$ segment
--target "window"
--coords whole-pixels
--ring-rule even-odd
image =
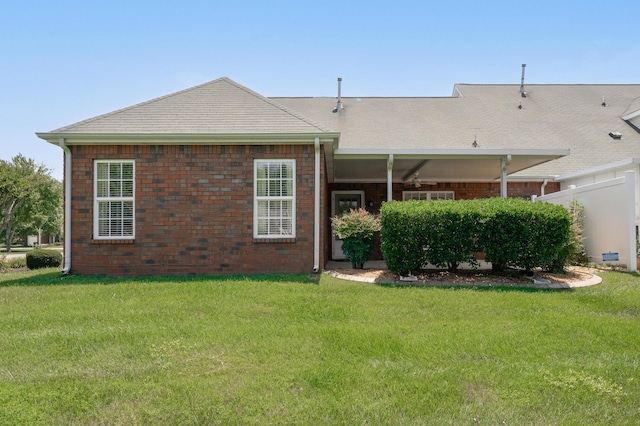
[[[430,201],[441,200],[454,200],[454,191],[403,191],[403,201],[416,200]]]
[[[94,167],[95,185],[94,190],[95,198],[94,221],[94,239],[133,239],[135,235],[134,203],[135,185],[135,164],[133,160],[97,160]]]
[[[254,160],[254,238],[295,238],[295,160]]]

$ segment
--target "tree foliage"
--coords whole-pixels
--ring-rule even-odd
[[[12,241],[17,232],[35,233],[41,230],[58,230],[61,223],[62,209],[62,186],[60,182],[51,177],[49,169],[42,165],[37,165],[34,161],[19,154],[10,161],[0,160],[0,235],[4,235],[7,250],[10,251]]]

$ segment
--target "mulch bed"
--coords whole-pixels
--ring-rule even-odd
[[[528,287],[534,286],[534,280],[546,280],[551,283],[569,285],[586,281],[593,277],[593,269],[574,267],[566,270],[564,274],[556,274],[540,271],[535,271],[533,277],[529,277],[521,271],[507,270],[499,273],[491,270],[458,270],[454,271],[440,270],[421,270],[415,276],[415,281],[405,281],[397,274],[387,270],[371,269],[342,269],[334,272],[356,278],[363,278],[379,283],[392,283],[400,285],[472,286],[483,286]]]

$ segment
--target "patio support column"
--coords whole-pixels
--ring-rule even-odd
[[[505,198],[506,196],[507,198],[507,169],[511,162],[511,156],[510,154],[501,160],[501,197]]]
[[[393,199],[392,196],[392,176],[394,158],[393,154],[389,154],[388,156],[387,167],[387,201],[391,201]]]

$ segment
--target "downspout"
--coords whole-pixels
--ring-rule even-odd
[[[316,137],[314,142],[315,154],[315,167],[314,174],[315,172],[314,205],[314,261],[313,272],[316,273],[319,271],[320,247],[320,187],[321,189],[320,180],[320,145],[319,138]]]
[[[544,196],[545,194],[545,188],[548,183],[548,179],[544,179],[544,180],[541,186],[541,196]]]
[[[512,157],[509,153],[505,158],[501,160],[501,197],[506,198],[507,196],[507,169],[511,162]]]
[[[64,138],[60,138],[58,144],[63,150],[65,154],[64,169],[64,240],[64,266],[62,272],[65,276],[71,271],[71,188],[72,166],[72,155],[70,150],[65,143]]]
[[[393,197],[392,196],[392,184],[393,174],[392,176],[393,169],[394,157],[393,153],[388,155],[387,168],[387,201],[392,201]]]

